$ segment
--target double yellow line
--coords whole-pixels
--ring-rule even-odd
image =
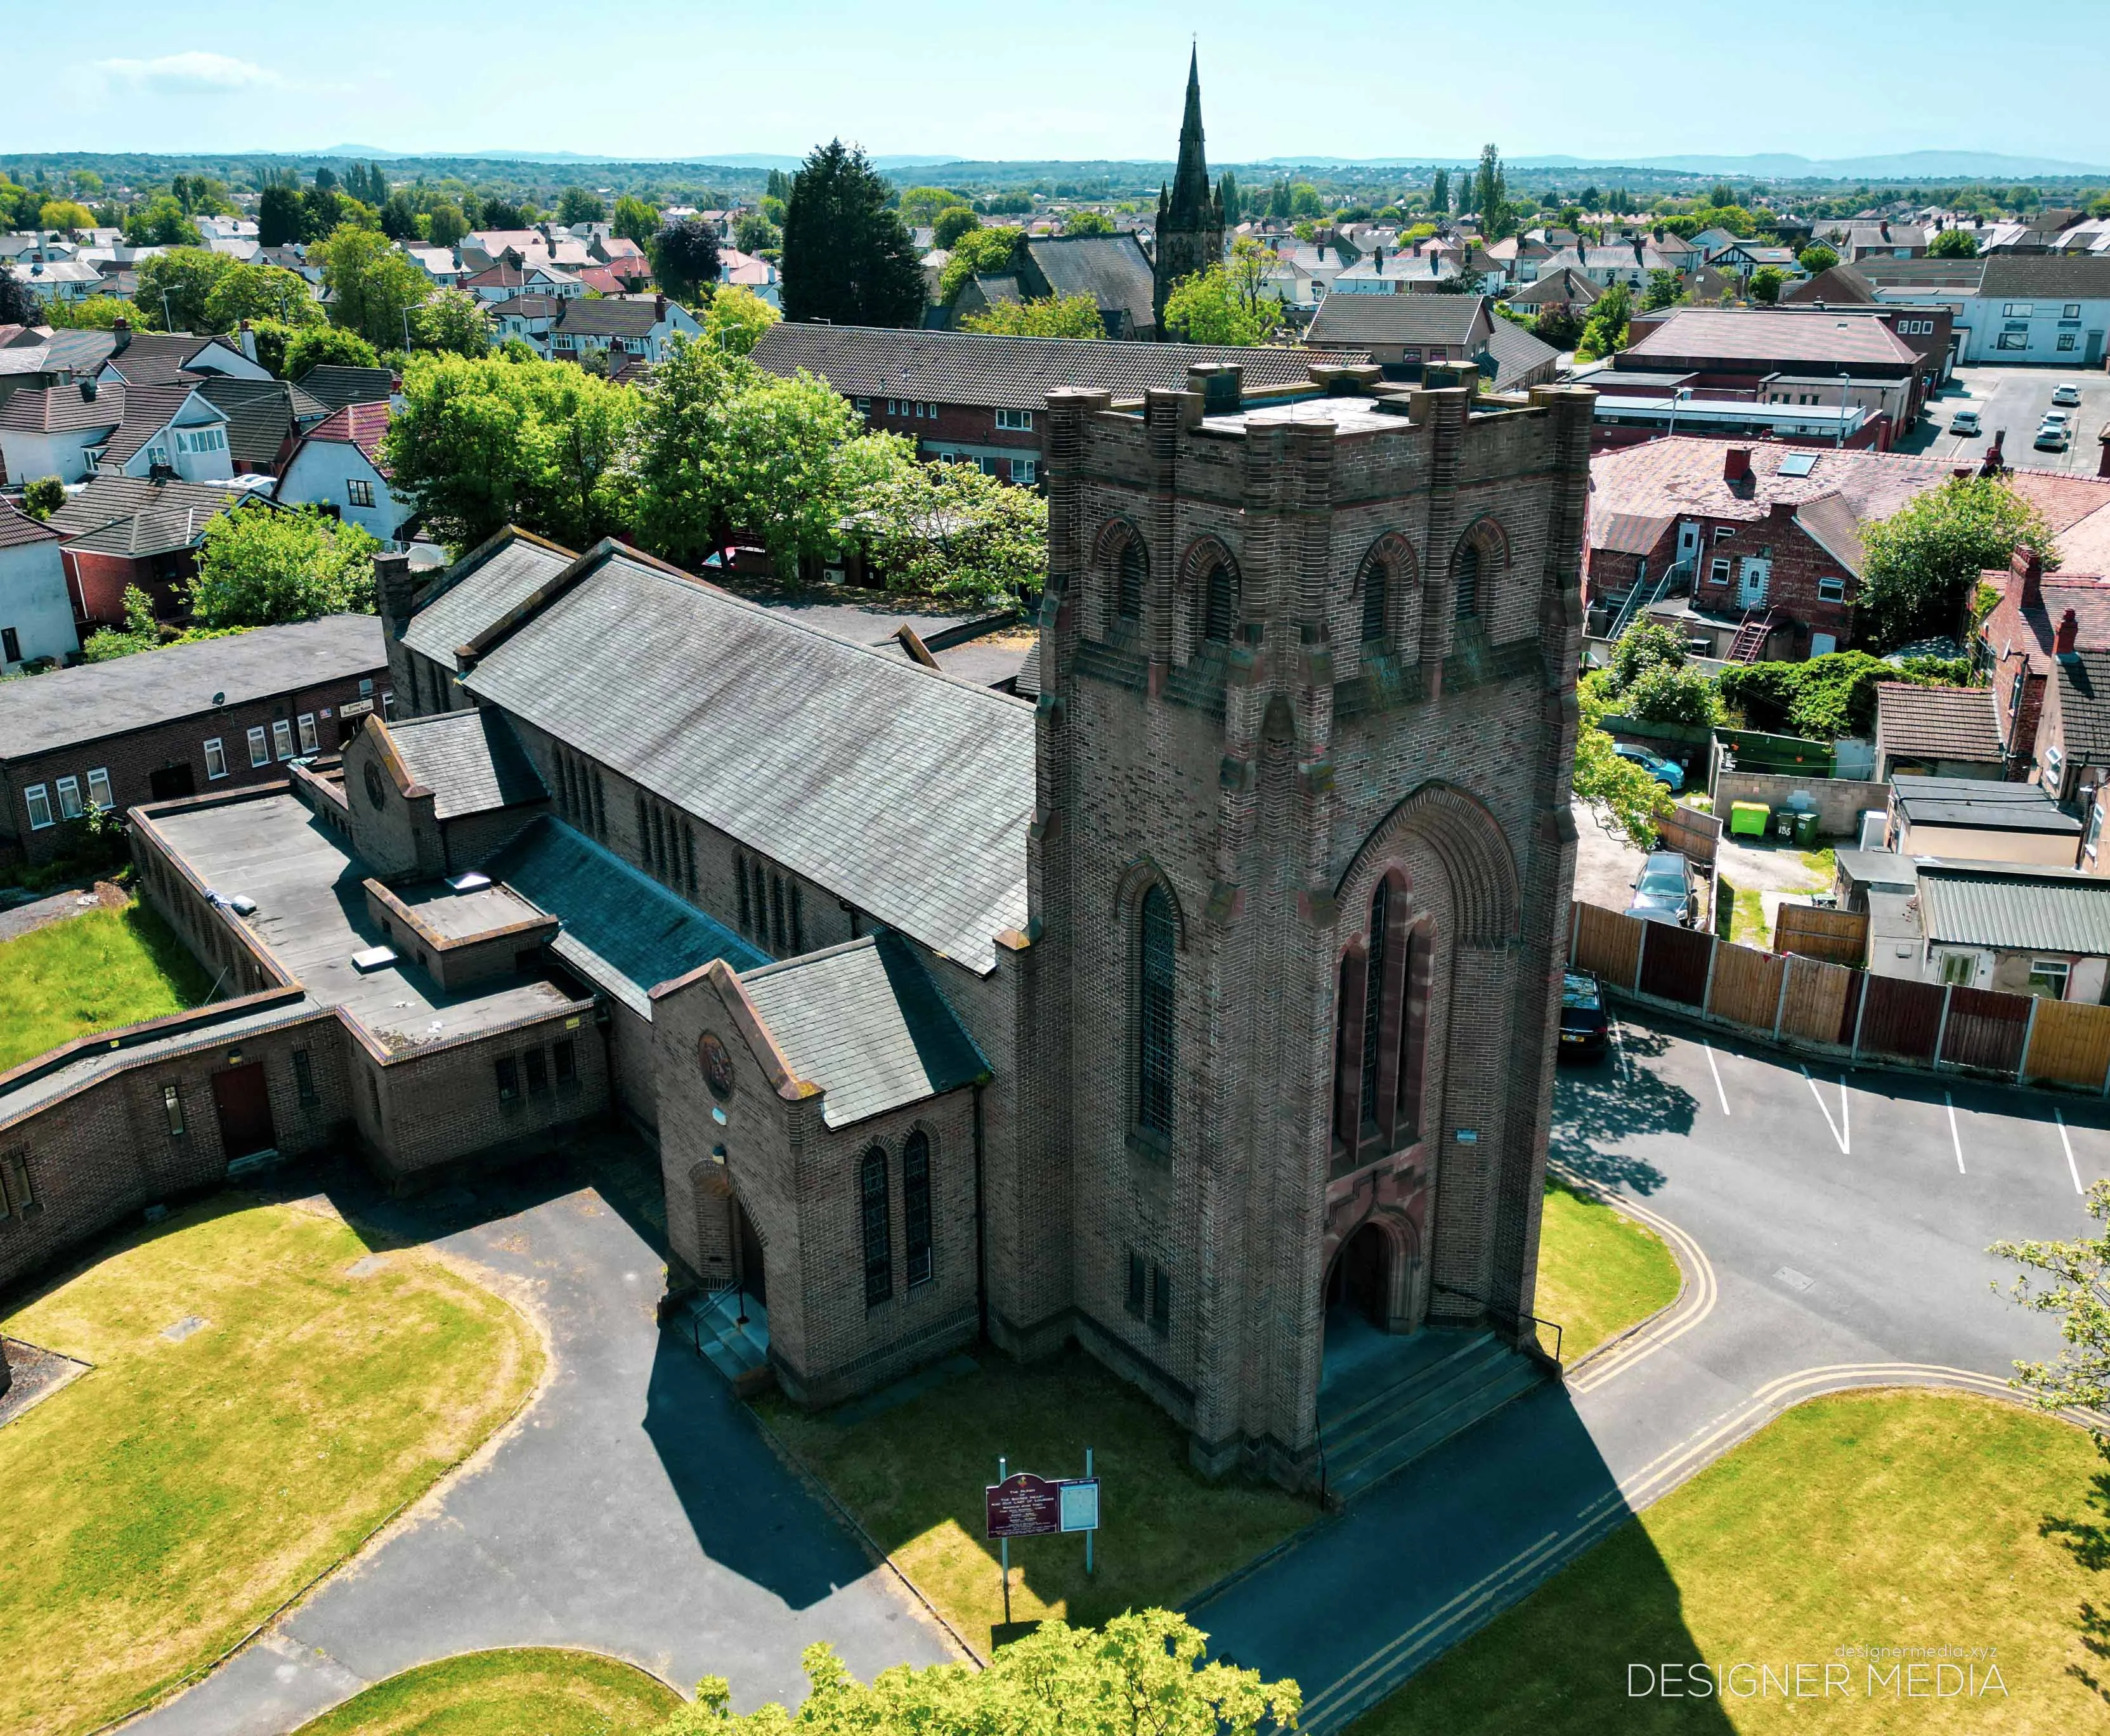
[[[1586,1192],[1657,1232],[1672,1249],[1686,1280],[1679,1298],[1669,1309],[1601,1353],[1584,1360],[1564,1381],[1571,1393],[1585,1394],[1601,1386],[1702,1323],[1714,1309],[1719,1289],[1711,1262],[1694,1237],[1660,1214],[1623,1194],[1610,1194],[1568,1166],[1549,1163],[1549,1171],[1566,1184]]]

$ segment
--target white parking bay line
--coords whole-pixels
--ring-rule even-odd
[[[1726,1118],[1731,1113],[1714,1052],[1703,1039],[1703,1047],[1705,1050],[1720,1102],[1722,1111]]]
[[[2075,1190],[2078,1194],[2085,1193],[2076,1163],[2069,1135],[2061,1110],[2055,1105],[2054,1115],[2061,1135],[2062,1147]]]
[[[1848,1097],[1845,1076],[1841,1075],[1841,1109],[1840,1119],[1835,1122],[1806,1063],[1801,1069],[1820,1110],[1842,1154],[1850,1154],[1850,1129],[1848,1119]]]
[[[1944,1095],[1953,1146],[1959,1173],[1966,1173],[1953,1097],[1949,1092],[1945,1091]]]

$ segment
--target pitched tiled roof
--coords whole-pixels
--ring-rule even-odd
[[[576,557],[572,553],[509,527],[465,555],[425,587],[422,601],[403,635],[403,641],[413,650],[451,670],[457,650],[491,628],[507,613],[568,567]]]
[[[502,714],[481,709],[437,714],[385,726],[413,782],[434,792],[436,818],[446,819],[547,800],[548,790]]]
[[[1311,364],[1364,359],[1270,347],[1234,347],[1127,341],[1088,340],[799,324],[785,321],[767,327],[752,352],[758,366],[786,377],[803,368],[826,379],[837,392],[850,397],[899,397],[976,406],[1038,408],[1049,392],[1063,388],[1109,390],[1117,400],[1141,398],[1148,388],[1184,387],[1189,365],[1204,362],[1238,362],[1247,387],[1306,384]]]
[[[351,403],[334,411],[306,433],[307,442],[347,443],[356,446],[384,477],[389,474],[381,458],[381,446],[391,419],[391,406],[386,401]]]
[[[227,415],[229,452],[233,461],[260,466],[272,465],[297,428],[293,387],[280,380],[256,381],[218,376],[200,382],[198,393]]]
[[[133,332],[114,348],[105,365],[118,373],[130,386],[171,385],[184,378],[188,362],[218,342],[213,337],[181,333]]]
[[[829,635],[604,542],[518,625],[498,633],[463,682],[477,697],[500,705],[890,926],[981,974],[995,966],[995,936],[1026,918],[1025,828],[1034,804],[1035,741],[1031,706]]]
[[[537,817],[482,869],[563,923],[550,950],[573,968],[644,1018],[650,1018],[650,989],[722,959],[736,972],[766,963],[766,956],[718,921],[683,900],[598,844],[547,814]]]
[[[1492,384],[1496,390],[1506,390],[1556,361],[1560,351],[1506,318],[1494,319],[1484,341],[1485,353],[1496,363]]]
[[[1992,691],[1990,687],[1940,687],[1902,682],[1882,682],[1877,687],[1878,737],[1886,753],[1963,762],[1999,762],[2004,754]]]
[[[354,403],[385,402],[391,397],[395,377],[389,369],[326,364],[317,365],[301,376],[297,384],[333,411]]]
[[[199,483],[174,478],[152,479],[110,474],[97,476],[53,513],[49,522],[71,546],[91,552],[120,554],[136,558],[194,547],[211,520],[248,496],[227,483]]]
[[[1152,265],[1133,233],[1107,236],[1035,238],[1026,244],[1027,253],[1057,297],[1088,296],[1103,312],[1118,310],[1126,313],[1132,327],[1148,328],[1154,324],[1153,304],[1154,281]]]
[[[600,337],[642,338],[649,334],[660,318],[657,299],[637,300],[600,297],[564,299],[555,331],[560,333]]]
[[[1532,283],[1521,287],[1503,298],[1510,304],[1531,306],[1560,301],[1587,305],[1598,298],[1604,292],[1582,274],[1565,267],[1541,275]]]
[[[1313,344],[1437,344],[1461,347],[1473,341],[1481,319],[1483,298],[1472,295],[1429,294],[1327,296],[1315,315],[1307,335]]]
[[[43,542],[59,541],[59,533],[4,501],[0,501],[0,548],[22,546]]]
[[[2056,659],[2063,751],[2068,763],[2092,766],[2110,765],[2110,651],[2098,649],[2079,650]]]
[[[0,428],[46,433],[115,428],[124,419],[126,389],[122,384],[99,388],[93,381],[16,391],[0,404]]]
[[[1995,255],[1985,261],[1979,294],[1985,298],[2065,297],[2081,300],[2110,298],[2110,256],[2090,254],[2050,254],[2044,255]]]
[[[740,984],[797,1078],[824,1089],[823,1119],[833,1129],[935,1096],[988,1077],[987,1063],[909,947],[894,934],[884,931],[783,963],[742,973]]]
[[[16,758],[102,740],[127,731],[212,712],[219,702],[229,708],[320,683],[385,671],[387,659],[380,621],[374,616],[340,615],[303,623],[269,627],[55,671],[32,680],[0,682],[0,754]]]
[[[1841,262],[1830,266],[1804,280],[1791,284],[1782,291],[1781,301],[1791,303],[1824,302],[1833,306],[1872,305],[1878,301],[1876,286],[1858,265]]]
[[[554,319],[563,311],[565,303],[563,299],[543,295],[523,293],[491,306],[489,311],[493,316],[510,315],[531,320],[548,318]]]
[[[1834,318],[1804,315],[1788,320],[1764,310],[1682,309],[1621,355],[1646,364],[1651,360],[1697,357],[1776,366],[1809,364],[1916,365],[1918,354],[1874,315],[1841,314]]]
[[[155,436],[167,428],[190,399],[199,382],[192,378],[179,377],[174,383],[129,385],[125,388],[125,416],[109,442],[102,461],[115,469],[126,463]]]

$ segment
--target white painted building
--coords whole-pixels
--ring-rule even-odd
[[[274,497],[282,505],[333,507],[341,520],[360,525],[386,545],[396,546],[414,506],[394,495],[381,455],[381,442],[390,420],[390,405],[382,402],[346,405],[305,435],[281,476]]]
[[[61,556],[60,533],[0,501],[0,674],[17,674],[25,663],[44,658],[61,664],[79,649]]]

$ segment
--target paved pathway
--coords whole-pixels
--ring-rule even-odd
[[[1625,1023],[1623,1053],[1600,1071],[1564,1075],[1555,1100],[1555,1162],[1612,1192],[1667,1234],[1687,1275],[1681,1301],[1649,1329],[1438,1450],[1192,1612],[1216,1652],[1302,1684],[1307,1732],[1325,1736],[1791,1403],[1828,1389],[1932,1383],[2003,1394],[2013,1359],[2057,1350],[2053,1323],[2018,1309],[1990,1288],[2009,1270],[1982,1251],[1998,1237],[2071,1236],[2088,1228],[2080,1187],[2110,1173],[2110,1111],[2103,1104],[1869,1072],[1816,1075],[1764,1052]]]
[[[0,941],[13,939],[38,928],[100,908],[124,909],[129,895],[111,884],[95,885],[84,882],[61,890],[6,904],[0,910]]]
[[[551,1334],[556,1367],[546,1387],[486,1463],[458,1479],[406,1525],[360,1557],[220,1670],[129,1727],[156,1736],[278,1736],[373,1681],[466,1649],[540,1644],[588,1648],[630,1659],[688,1691],[705,1672],[728,1676],[738,1708],[803,1695],[799,1652],[815,1639],[830,1640],[861,1677],[898,1661],[935,1662],[949,1655],[938,1631],[775,1456],[720,1379],[653,1319],[662,1271],[644,1218],[653,1211],[647,1174],[597,1166],[592,1183],[577,1172],[537,1185],[530,1175],[479,1182],[422,1206],[376,1203],[356,1181],[344,1196],[369,1221],[457,1253],[528,1284]]]

